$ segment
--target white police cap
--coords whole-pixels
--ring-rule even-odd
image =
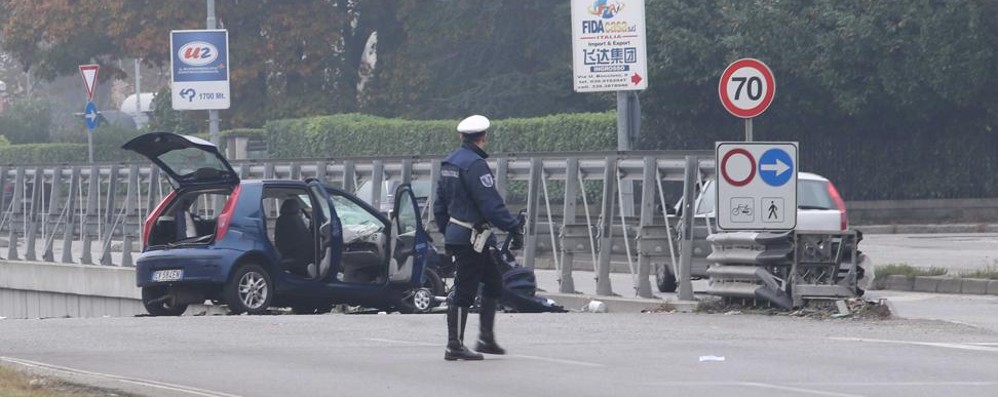
[[[480,115],[473,115],[462,120],[457,127],[458,132],[465,134],[476,134],[488,130],[490,126],[490,122],[488,118]]]

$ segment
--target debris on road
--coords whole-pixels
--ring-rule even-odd
[[[707,355],[704,356],[700,356],[699,359],[700,362],[722,362],[726,360],[727,359],[723,356]]]

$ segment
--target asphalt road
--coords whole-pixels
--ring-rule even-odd
[[[442,395],[493,396],[723,395],[756,396],[902,396],[927,395],[998,396],[998,333],[994,329],[935,320],[820,320],[782,316],[699,314],[500,314],[498,321],[499,338],[512,354],[488,357],[485,362],[445,362],[442,358],[445,335],[443,315],[226,316],[215,317],[0,320],[0,355],[5,364],[56,374],[75,380],[155,396],[419,396]],[[472,315],[469,339],[473,336],[477,319]]]

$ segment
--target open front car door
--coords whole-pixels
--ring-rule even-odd
[[[428,238],[419,216],[418,205],[410,184],[402,184],[396,189],[390,228],[390,247],[391,257],[389,261],[389,280],[391,284],[398,285],[421,286],[428,248]]]

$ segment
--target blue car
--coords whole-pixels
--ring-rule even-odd
[[[425,311],[434,303],[435,292],[423,287],[428,239],[418,213],[417,202],[408,184],[397,187],[391,220],[353,195],[312,180],[242,180],[213,144],[195,137],[155,131],[135,138],[121,147],[147,157],[168,175],[173,190],[150,214],[143,224],[143,251],[136,261],[136,276],[146,310],[153,316],[180,316],[189,305],[210,300],[227,305],[231,313],[261,314],[271,307],[290,307],[296,313],[325,313],[335,305],[344,304],[404,312]]]

